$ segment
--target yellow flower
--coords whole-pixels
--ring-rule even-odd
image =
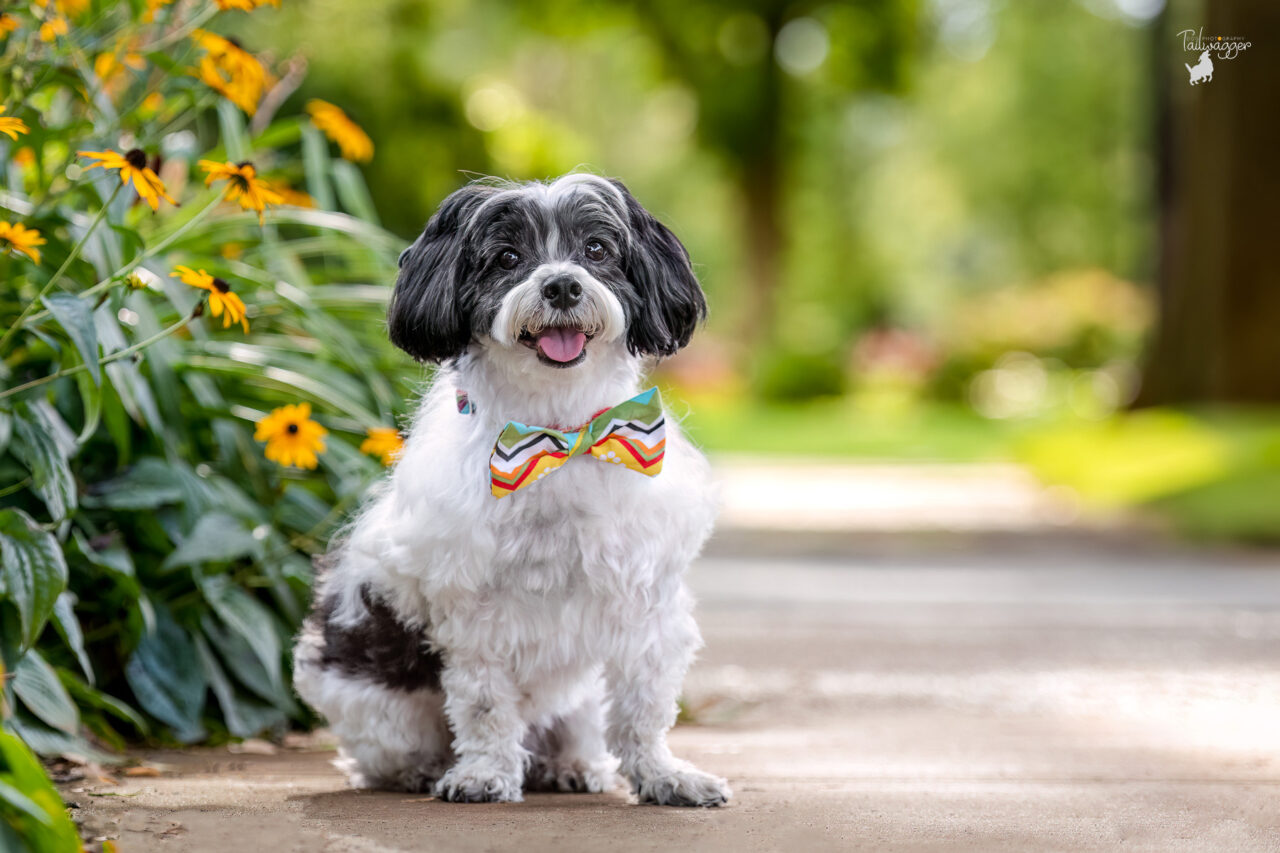
[[[349,161],[366,162],[372,158],[374,149],[373,143],[369,136],[337,106],[318,99],[311,99],[306,107],[314,125],[339,145],[343,157]]]
[[[206,187],[218,180],[225,180],[229,182],[225,197],[229,201],[238,201],[243,209],[258,211],[260,225],[264,222],[263,212],[267,204],[283,204],[283,198],[264,181],[256,177],[256,170],[252,163],[247,161],[237,164],[229,162],[219,163],[215,161],[201,160],[198,165],[208,173]]]
[[[89,8],[91,0],[54,0],[53,6],[58,13],[74,18],[78,16]],[[35,5],[42,9],[47,9],[48,4],[47,0],[35,0]]]
[[[15,152],[13,159],[16,164],[24,168],[27,168],[35,164],[35,151],[29,146],[24,146]]]
[[[0,116],[0,133],[7,135],[13,140],[16,141],[19,134],[26,134],[30,131],[28,127],[20,118]],[[0,104],[0,113],[3,113],[7,108]]]
[[[275,189],[282,199],[282,204],[302,208],[315,208],[315,201],[308,193],[293,189],[289,187],[276,185]]]
[[[367,432],[368,437],[362,442],[359,448],[360,452],[380,457],[383,466],[389,466],[396,460],[404,448],[404,441],[399,432],[394,428],[370,428]]]
[[[46,241],[37,229],[30,229],[19,223],[0,222],[0,245],[26,256],[39,265],[41,254],[35,246],[44,245]]]
[[[230,100],[247,114],[252,116],[268,86],[270,81],[267,71],[259,60],[239,46],[237,42],[207,31],[196,29],[191,37],[207,52],[201,59],[195,73],[205,84]]]
[[[0,35],[6,35],[14,31],[19,28],[20,24],[19,20],[11,14],[5,13],[0,14]]]
[[[149,118],[159,113],[165,104],[164,96],[159,92],[153,92],[145,97],[139,109],[139,113],[145,118]]]
[[[147,6],[142,19],[145,22],[153,21],[157,11],[161,8],[171,4],[174,0],[147,0]]]
[[[254,436],[255,441],[266,441],[265,457],[282,465],[313,469],[318,466],[317,454],[325,452],[324,438],[328,431],[310,418],[311,410],[310,404],[303,403],[278,407],[257,423]]]
[[[214,0],[219,9],[223,11],[234,10],[239,10],[248,12],[254,9],[265,5],[280,6],[280,0]]]
[[[158,209],[160,198],[174,205],[178,204],[167,192],[163,183],[156,173],[147,166],[146,155],[141,149],[132,149],[122,155],[110,150],[101,152],[85,151],[78,151],[77,155],[99,161],[85,167],[85,171],[99,167],[106,169],[119,169],[122,185],[128,185],[131,179],[137,193],[154,211]]]
[[[40,39],[47,43],[52,42],[59,36],[65,36],[68,32],[68,27],[66,19],[59,16],[55,16],[42,23],[39,30]]]
[[[110,90],[117,88],[120,83],[124,82],[122,75],[126,67],[135,71],[145,70],[146,64],[145,58],[135,51],[125,50],[122,56],[114,52],[106,52],[98,55],[94,62],[94,72],[101,82],[103,87]]]
[[[209,292],[209,308],[213,317],[223,316],[223,329],[228,328],[233,321],[241,324],[245,333],[249,332],[249,325],[246,315],[246,307],[241,298],[230,290],[230,286],[225,280],[213,276],[202,269],[198,271],[184,265],[177,265],[169,276],[178,278],[184,283]]]

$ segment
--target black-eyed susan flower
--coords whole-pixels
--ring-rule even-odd
[[[5,36],[19,28],[20,24],[19,20],[13,15],[3,12],[0,16],[0,36]]]
[[[307,104],[306,108],[311,117],[313,124],[339,145],[343,157],[349,161],[366,162],[372,158],[374,149],[373,142],[363,129],[349,118],[339,107],[319,99],[312,99]]]
[[[261,6],[270,5],[278,8],[280,5],[280,0],[215,0],[215,3],[221,11],[238,10],[249,12]]]
[[[37,229],[30,229],[19,223],[0,222],[0,247],[25,255],[35,263],[40,264],[41,253],[37,246],[44,245],[46,241]]]
[[[244,209],[257,211],[261,225],[264,221],[263,211],[267,205],[282,204],[283,198],[264,181],[257,177],[255,168],[252,163],[247,161],[236,164],[230,162],[220,163],[208,160],[201,160],[198,165],[207,173],[206,186],[212,185],[217,180],[228,180],[225,198],[229,201],[238,201]]]
[[[326,448],[324,440],[327,430],[311,418],[311,404],[304,403],[283,406],[275,409],[256,424],[254,440],[266,442],[265,457],[282,465],[313,469],[318,465],[317,454],[323,453]]]
[[[25,134],[29,133],[29,129],[23,120],[15,117],[0,115],[0,133],[7,135],[13,140],[16,141],[19,134]],[[0,113],[5,112],[6,108],[0,104]]]
[[[147,23],[154,20],[156,14],[160,8],[170,5],[174,0],[147,0],[146,8],[142,20]]]
[[[394,428],[379,427],[368,429],[366,438],[359,447],[360,452],[379,457],[384,466],[389,466],[396,460],[404,448],[404,441],[398,430]]]
[[[68,25],[66,19],[60,16],[55,16],[48,19],[42,23],[39,29],[39,37],[43,42],[50,43],[60,36],[65,36],[68,32]]]
[[[189,285],[209,292],[209,312],[215,317],[223,316],[223,329],[228,328],[232,322],[240,323],[245,333],[249,332],[249,325],[246,314],[246,307],[241,298],[230,289],[230,285],[225,280],[213,276],[203,269],[196,270],[184,265],[177,265],[170,275]]]
[[[315,207],[315,201],[308,193],[285,186],[277,184],[274,189],[282,198],[282,204],[297,207],[310,209]]]
[[[177,203],[167,192],[163,183],[156,173],[148,166],[145,153],[140,149],[131,149],[123,155],[113,151],[78,151],[77,155],[98,161],[85,167],[85,171],[94,168],[101,167],[108,170],[115,169],[119,170],[122,185],[128,185],[131,180],[137,193],[153,210],[157,210],[161,199],[176,205]]]
[[[270,82],[270,78],[265,68],[257,58],[245,50],[235,41],[204,30],[193,31],[192,37],[206,53],[199,62],[195,74],[208,86],[227,98],[249,115],[253,115]]]

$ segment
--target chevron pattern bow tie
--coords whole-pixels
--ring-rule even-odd
[[[665,447],[665,422],[658,389],[652,388],[620,404],[597,413],[588,423],[572,431],[508,422],[496,442],[490,464],[492,494],[499,499],[530,485],[566,463],[571,457],[589,454],[604,462],[621,465],[652,477],[661,472]]]

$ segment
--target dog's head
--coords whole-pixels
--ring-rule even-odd
[[[472,184],[447,197],[414,244],[404,251],[388,317],[391,341],[419,360],[440,361],[460,356],[477,339],[553,368],[572,368],[589,359],[592,348],[623,340],[631,355],[671,355],[686,344],[707,308],[684,245],[633,198],[620,182],[584,174],[571,174],[548,184]]]

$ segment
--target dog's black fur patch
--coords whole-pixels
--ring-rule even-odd
[[[429,648],[425,629],[415,629],[400,621],[392,608],[365,585],[359,590],[366,610],[364,618],[352,625],[339,624],[333,619],[337,603],[336,597],[327,597],[319,603],[311,618],[319,639],[319,664],[326,668],[335,668],[348,675],[361,677],[390,688],[406,690],[439,689],[443,659],[439,653]]]

